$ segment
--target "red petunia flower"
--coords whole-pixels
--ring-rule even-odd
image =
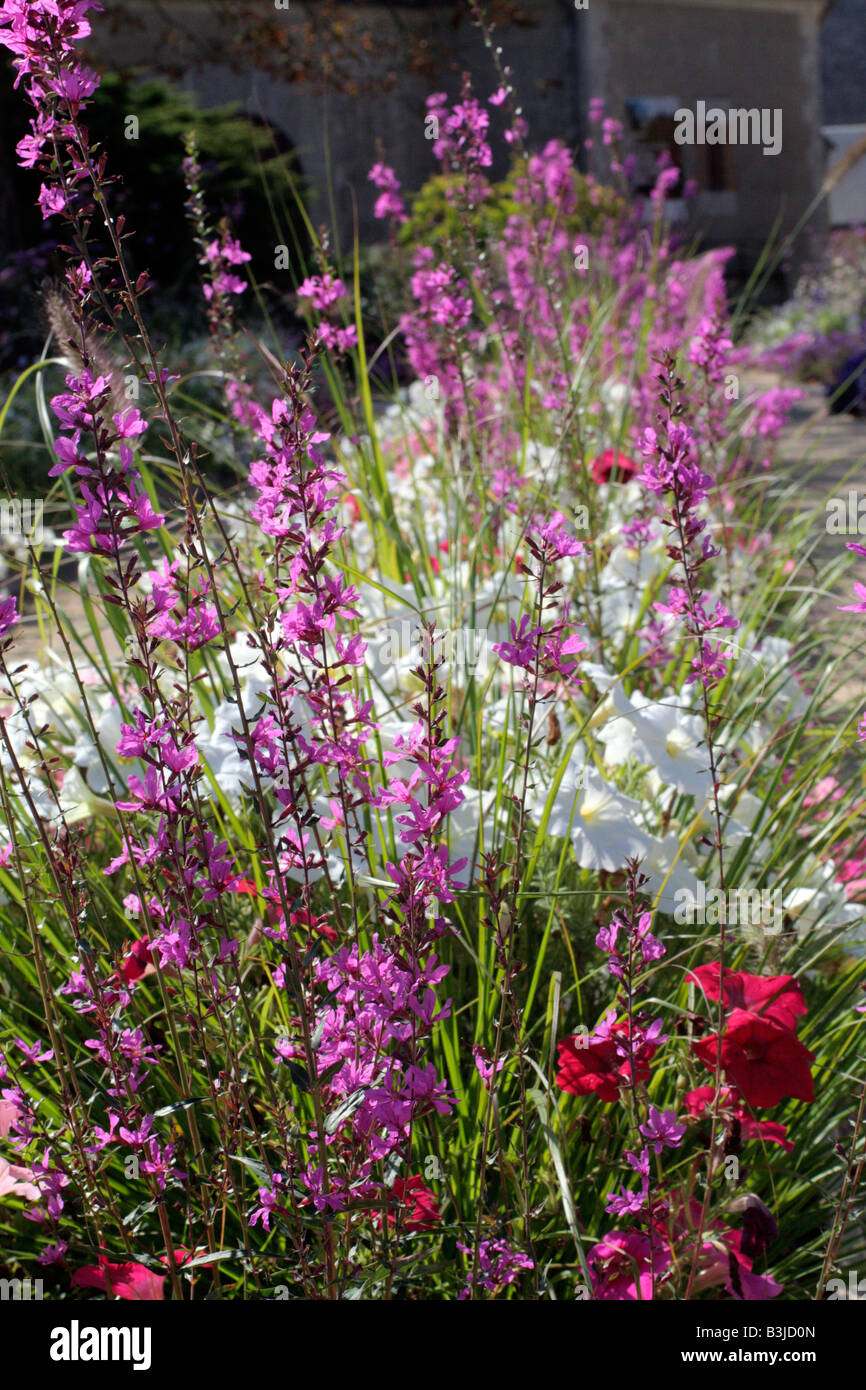
[[[122,962],[119,974],[129,984],[133,983],[139,979],[155,973],[155,966],[147,938],[140,938],[133,943],[129,952]]]
[[[311,934],[318,933],[331,943],[338,941],[338,934],[334,928],[329,925],[327,913],[317,917],[306,909],[302,908],[290,914],[290,922],[292,926],[298,926],[307,927]]]
[[[593,479],[598,484],[609,483],[614,475],[617,481],[626,481],[639,471],[639,465],[626,455],[613,449],[607,449],[600,455],[593,459],[590,466]]]
[[[576,1095],[596,1094],[603,1102],[616,1102],[619,1098],[619,1087],[630,1082],[630,1062],[620,1056],[616,1044],[627,1037],[627,1023],[621,1022],[614,1027],[606,1037],[588,1039],[576,1036],[565,1037],[559,1044],[559,1068],[556,1079],[561,1089]],[[649,1063],[656,1049],[652,1043],[645,1043],[636,1051],[636,1081],[649,1080]]]
[[[722,1091],[720,1101],[723,1111],[739,1121],[743,1140],[758,1139],[778,1144],[788,1152],[792,1152],[795,1146],[793,1142],[787,1139],[787,1127],[777,1122],[756,1119],[749,1115],[734,1092],[729,1088]],[[684,1104],[688,1112],[696,1117],[710,1110],[715,1092],[714,1086],[707,1085],[688,1092],[684,1097]]]
[[[435,1193],[425,1184],[420,1174],[415,1174],[406,1179],[396,1177],[390,1190],[390,1200],[388,1212],[388,1221],[392,1224],[396,1224],[396,1206],[403,1205],[401,1224],[405,1231],[423,1232],[431,1230],[442,1219]]]
[[[245,894],[253,898],[257,898],[259,894],[255,883],[251,880],[242,876],[239,876],[227,884],[228,891],[238,894]]]
[[[105,1256],[98,1256],[99,1265],[81,1268],[71,1277],[74,1286],[102,1289],[109,1297],[132,1301],[162,1301],[164,1294],[165,1277],[155,1273],[143,1265],[133,1262],[111,1264]]]
[[[784,1287],[769,1275],[753,1274],[752,1255],[755,1251],[744,1250],[744,1231],[730,1229],[720,1219],[711,1219],[706,1225],[699,1255],[697,1278],[694,1285],[696,1292],[721,1286],[734,1298],[749,1301],[760,1301],[776,1297]],[[679,1258],[681,1265],[692,1260],[695,1250],[695,1236],[700,1220],[700,1204],[692,1198],[673,1206],[670,1228],[679,1242]],[[772,1238],[771,1231],[777,1233],[770,1213],[764,1207],[765,1221],[764,1238]]]
[[[810,1065],[814,1057],[789,1029],[772,1020],[741,1009],[734,1009],[722,1037],[721,1057],[724,1070],[749,1105],[769,1109],[786,1096],[809,1102],[814,1101],[814,1088]],[[693,1052],[710,1071],[715,1069],[719,1034],[712,1034],[694,1043]]]
[[[207,1253],[207,1248],[202,1246],[193,1251],[183,1246],[175,1246],[174,1251],[176,1269],[180,1269],[189,1262]],[[170,1260],[167,1253],[159,1257],[162,1264],[170,1267]],[[202,1263],[199,1267],[204,1270],[212,1270],[214,1266],[210,1263]]]
[[[746,1301],[764,1301],[774,1298],[783,1291],[783,1286],[770,1275],[761,1275],[753,1273],[752,1260],[742,1251],[743,1233],[738,1230],[727,1230],[706,1242],[702,1246],[700,1271],[694,1287],[698,1291],[721,1286],[735,1299]],[[714,1222],[711,1227],[718,1227],[722,1223]]]
[[[654,1286],[672,1262],[672,1256],[665,1247],[663,1237],[654,1240],[651,1246],[649,1237],[638,1232],[613,1230],[597,1243],[589,1255],[588,1260],[594,1298],[601,1301],[648,1301],[652,1299]]]
[[[724,1001],[727,1008],[743,1010],[773,1021],[783,1028],[796,1029],[798,1016],[806,1014],[807,1007],[799,986],[791,975],[763,976],[725,970]],[[688,977],[700,986],[709,1000],[719,1001],[720,965],[716,962],[690,970]]]

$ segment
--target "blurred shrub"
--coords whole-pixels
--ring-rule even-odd
[[[401,227],[400,242],[410,247],[435,242],[460,244],[465,238],[465,214],[461,211],[458,191],[462,180],[460,175],[438,175],[429,179],[410,201],[408,221]],[[609,221],[624,211],[624,201],[614,189],[597,183],[591,184],[580,172],[574,171],[573,176],[576,199],[575,212],[565,219],[566,229],[589,236],[600,232]],[[515,198],[515,187],[521,172],[514,165],[506,178],[491,185],[490,195],[476,206],[472,214],[475,235],[482,248],[493,246],[500,240],[509,217],[521,209]],[[552,203],[547,214],[553,215]],[[543,208],[539,215],[546,216]]]

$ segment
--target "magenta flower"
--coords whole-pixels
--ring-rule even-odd
[[[0,639],[21,619],[17,610],[17,600],[13,594],[0,600]]]
[[[671,1110],[661,1112],[652,1104],[649,1108],[649,1117],[647,1122],[639,1126],[640,1131],[649,1141],[655,1153],[660,1154],[665,1147],[678,1148],[687,1126],[677,1124],[675,1112]]]
[[[368,175],[368,179],[381,191],[374,207],[374,216],[378,219],[392,217],[399,222],[408,221],[400,191],[400,183],[393,169],[379,161],[373,166]]]
[[[118,809],[126,811],[159,810],[170,813],[178,810],[183,788],[179,785],[168,786],[156,767],[150,765],[146,771],[144,782],[134,774],[129,775],[129,789],[135,799],[124,802],[117,802]]]
[[[304,280],[298,287],[297,294],[300,299],[309,299],[312,307],[322,311],[329,309],[341,299],[346,297],[347,291],[343,282],[337,277],[328,272],[321,276],[311,276]]]
[[[61,213],[67,205],[66,195],[61,188],[48,186],[42,183],[37,201],[42,211],[42,215],[44,220],[51,216]]]
[[[836,605],[840,611],[850,611],[860,613],[866,612],[866,585],[856,581],[854,583],[854,591],[857,597],[857,602],[849,605]]]
[[[652,1299],[655,1283],[671,1264],[672,1256],[659,1239],[651,1239],[642,1233],[618,1231],[611,1232],[593,1248],[588,1257],[592,1280],[593,1297],[605,1301],[648,1301]]]
[[[492,645],[492,650],[507,663],[525,669],[529,668],[536,659],[536,648],[535,639],[543,633],[542,628],[530,628],[530,617],[525,613],[520,619],[519,624],[513,618],[510,623],[511,641]]]
[[[515,1282],[520,1273],[534,1271],[535,1265],[532,1259],[522,1252],[514,1250],[505,1239],[485,1238],[478,1245],[478,1285],[493,1296]],[[473,1249],[457,1241],[457,1248],[471,1260],[475,1257]],[[469,1299],[472,1289],[471,1278],[459,1296],[461,1300]]]
[[[486,1050],[479,1045],[474,1045],[472,1050],[475,1066],[484,1084],[485,1088],[489,1090],[494,1074],[498,1074],[502,1069],[506,1060],[504,1056],[500,1056],[494,1070],[494,1065]]]
[[[20,1064],[23,1066],[32,1065],[39,1063],[51,1061],[54,1056],[53,1049],[42,1050],[42,1044],[38,1043],[27,1045],[21,1038],[14,1038],[14,1044],[23,1053],[26,1060]]]

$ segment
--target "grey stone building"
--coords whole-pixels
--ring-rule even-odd
[[[608,113],[622,119],[643,172],[664,144],[700,190],[692,208],[693,227],[709,244],[732,241],[747,255],[757,254],[777,220],[790,229],[814,202],[826,170],[827,148],[821,124],[862,119],[863,87],[844,68],[845,24],[863,24],[864,0],[837,0],[836,15],[825,0],[530,0],[507,7],[493,39],[511,65],[533,145],[560,136],[582,151],[589,97],[603,97]],[[494,65],[464,3],[332,4],[260,0],[252,7],[241,0],[106,0],[106,14],[96,20],[92,54],[102,63],[171,73],[205,105],[236,100],[249,112],[279,127],[299,150],[303,170],[315,189],[314,216],[325,221],[333,208],[342,236],[349,234],[356,212],[361,235],[377,235],[366,172],[381,152],[408,188],[418,187],[436,168],[424,130],[424,98],[434,90],[456,95],[465,70],[481,97],[498,86]],[[727,143],[714,143],[704,121],[705,143],[676,143],[676,112],[702,109],[779,113],[779,148],[768,153],[754,122],[727,130]],[[298,52],[311,52],[308,71],[298,73]],[[832,27],[821,52],[821,21]],[[251,44],[244,47],[244,23],[250,25]],[[822,66],[829,90],[822,100]]]

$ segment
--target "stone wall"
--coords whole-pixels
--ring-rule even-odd
[[[313,217],[330,221],[329,186],[341,237],[351,236],[356,205],[361,237],[381,234],[381,226],[371,219],[375,194],[365,176],[382,151],[407,188],[418,188],[437,168],[430,141],[425,140],[424,99],[434,90],[458,95],[461,73],[468,70],[480,96],[486,97],[498,87],[495,69],[477,28],[467,21],[454,27],[454,4],[435,4],[416,9],[384,5],[345,6],[344,49],[352,51],[354,36],[371,30],[381,37],[381,47],[359,53],[359,96],[318,92],[308,84],[290,85],[263,71],[239,70],[221,59],[221,34],[207,0],[187,0],[159,7],[162,12],[179,11],[194,37],[177,39],[171,56],[172,66],[187,66],[182,83],[204,106],[236,101],[247,111],[282,129],[298,150],[304,173],[318,191]],[[528,7],[531,23],[497,37],[516,71],[523,108],[535,142],[555,136],[577,142],[579,114],[576,48],[580,17],[565,0],[534,0]],[[105,64],[146,66],[151,54],[154,72],[160,71],[163,19],[150,3],[133,6],[144,27],[107,35],[96,23],[92,53]],[[442,56],[427,77],[400,73],[399,52],[409,33]],[[274,11],[262,1],[268,23],[291,29],[305,24],[310,6],[292,5],[288,11]],[[389,92],[384,80],[395,68],[395,52],[399,86]]]
[[[784,133],[782,153],[770,157],[751,147],[729,151],[730,187],[699,198],[695,226],[712,244],[730,240],[753,252],[763,244],[779,214],[785,227],[792,227],[819,185],[825,168],[821,137],[819,25],[824,0],[592,0],[580,11],[568,0],[534,0],[523,8],[530,22],[498,31],[504,60],[512,62],[532,144],[557,136],[577,145],[585,133],[583,121],[589,96],[603,95],[612,114],[621,115],[627,98],[674,95],[685,106],[702,99],[728,101],[734,106],[782,108]],[[303,84],[288,84],[272,73],[234,67],[227,59],[225,39],[206,0],[155,6],[142,2],[131,5],[144,26],[112,34],[97,21],[94,52],[104,63],[161,68],[165,13],[181,15],[187,35],[173,38],[172,64],[186,69],[183,82],[204,105],[237,100],[246,110],[281,128],[299,150],[303,171],[319,192],[312,212],[317,221],[330,221],[331,198],[341,239],[350,238],[356,214],[361,238],[376,235],[367,171],[382,150],[407,188],[418,187],[435,169],[431,146],[424,136],[424,98],[434,89],[457,93],[462,69],[470,72],[479,94],[485,96],[496,87],[495,71],[477,29],[469,22],[454,25],[455,5],[346,5],[343,43],[350,53],[357,33],[359,96],[318,92]],[[441,56],[424,77],[404,73],[394,90],[384,90],[397,53],[409,34]],[[306,23],[315,6],[292,3],[288,10],[271,9],[263,0],[264,23],[289,28]],[[701,176],[701,152],[686,151],[687,171]],[[361,34],[371,32],[382,40],[362,50]]]

